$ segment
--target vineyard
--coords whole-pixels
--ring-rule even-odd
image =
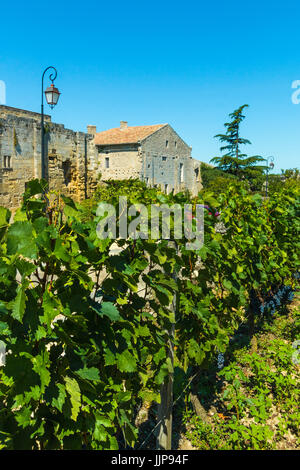
[[[282,188],[266,199],[233,184],[217,195],[208,193],[193,199],[185,193],[167,195],[138,181],[111,181],[99,187],[93,198],[78,203],[60,194],[46,192],[46,182],[33,179],[27,186],[22,205],[13,216],[8,209],[0,207],[0,341],[6,352],[0,368],[0,449],[104,449],[135,448],[138,439],[137,412],[144,403],[158,404],[163,387],[173,382],[174,364],[180,367],[185,376],[178,394],[186,393],[185,386],[196,375],[206,370],[226,353],[231,340],[242,325],[247,325],[250,331],[255,332],[264,317],[270,321],[280,306],[291,301],[298,282],[299,262],[299,220],[300,192],[298,187]],[[187,250],[185,238],[172,241],[172,223],[170,239],[100,239],[97,235],[97,226],[102,218],[96,211],[100,202],[108,202],[116,207],[119,222],[119,196],[127,196],[129,204],[180,204],[204,205],[204,245],[197,251]],[[237,367],[225,371],[228,381],[238,379],[241,370]],[[290,369],[300,367],[290,361]]]

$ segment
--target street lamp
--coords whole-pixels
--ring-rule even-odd
[[[46,89],[45,94],[46,100],[49,105],[52,109],[57,104],[60,94],[59,90],[55,87],[53,83],[57,76],[57,70],[52,66],[48,66],[44,71],[42,75],[42,85],[41,108],[41,175],[43,179],[47,179],[46,162],[45,152],[44,131],[44,76],[48,70],[52,69],[55,72],[48,75],[52,83],[51,86]]]
[[[268,197],[268,179],[269,169],[273,169],[274,167],[274,157],[272,156],[270,156],[265,159],[267,163],[266,174],[266,197]]]
[[[51,86],[46,89],[45,94],[48,105],[53,109],[53,107],[57,104],[60,94],[60,93],[56,87],[55,88],[53,83],[52,82]]]

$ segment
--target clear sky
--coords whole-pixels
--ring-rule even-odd
[[[50,2],[16,0],[0,2],[0,79],[6,82],[6,105],[36,111],[40,111],[40,84],[42,71],[49,65],[55,65],[59,73],[56,84],[62,93],[58,106],[50,113],[54,122],[64,123],[67,128],[85,131],[87,124],[96,124],[99,131],[119,126],[119,120],[126,120],[131,125],[155,124],[168,122],[193,149],[192,156],[207,162],[214,156],[219,155],[219,143],[213,136],[223,131],[230,112],[245,103],[250,104],[240,133],[253,143],[244,150],[250,155],[274,156],[275,169],[299,167],[300,143],[300,104],[292,104],[292,82],[300,79],[300,1],[235,0],[231,1],[171,0],[133,1],[129,0],[101,1],[72,1]]]

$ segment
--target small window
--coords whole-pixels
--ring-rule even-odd
[[[177,147],[177,141],[174,142],[175,148]]]
[[[151,164],[149,162],[148,167],[149,169],[151,165]]]
[[[4,156],[4,167],[5,169],[12,168],[11,163],[11,156]]]
[[[109,167],[109,157],[106,157],[105,160],[105,168],[108,169]]]
[[[167,149],[169,145],[169,141],[167,140],[166,140],[166,147]]]
[[[165,193],[168,194],[168,190],[169,186],[168,184],[165,184]]]
[[[164,155],[162,158],[162,161],[166,161],[167,159],[166,155],[165,157]]]
[[[184,174],[183,163],[180,163],[180,182],[181,184],[184,180]]]
[[[71,161],[69,160],[67,160],[62,163],[62,164],[64,179],[65,185],[68,186],[72,179],[72,174]]]

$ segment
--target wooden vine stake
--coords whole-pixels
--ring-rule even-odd
[[[174,346],[175,326],[175,322],[177,303],[177,296],[175,291],[174,293],[173,300],[170,308],[174,315],[173,318],[173,322],[169,331],[169,345],[168,356],[170,359],[172,367],[172,371],[170,371],[166,377],[164,382],[161,387],[160,394],[161,401],[158,407],[158,422],[160,422],[158,427],[157,448],[159,450],[172,450],[172,419],[173,401],[174,363]],[[172,277],[177,283],[177,274],[174,270]],[[170,246],[174,246],[177,252],[177,247],[176,242],[170,242]]]

